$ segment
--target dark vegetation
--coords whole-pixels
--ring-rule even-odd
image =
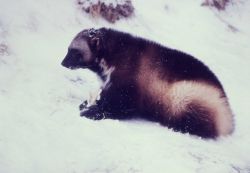
[[[127,18],[132,16],[134,12],[134,8],[132,4],[131,0],[117,1],[119,0],[113,1],[117,3],[108,3],[102,0],[95,1],[85,0],[77,0],[78,5],[80,6],[82,10],[88,13],[93,17],[101,17],[107,20],[108,22],[113,23],[114,23],[122,18]]]

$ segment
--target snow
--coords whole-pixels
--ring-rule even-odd
[[[190,173],[250,173],[250,131],[249,127],[250,85],[249,77],[250,29],[250,1],[239,1],[228,6],[227,10],[221,12],[200,6],[201,2],[196,0],[180,1],[163,0],[147,1],[139,0],[133,1],[135,8],[135,14],[133,18],[119,21],[114,26],[101,19],[93,20],[85,14],[70,0],[36,0],[12,0],[6,1],[0,0],[0,44],[7,45],[7,52],[0,52],[0,173],[50,173],[54,172],[69,173],[139,173],[168,172],[177,173],[181,172]],[[111,27],[153,40],[170,47],[182,50],[191,54],[203,61],[214,71],[221,81],[229,98],[230,103],[235,115],[235,131],[233,135],[215,140],[203,140],[187,134],[177,133],[156,123],[140,120],[125,121],[111,120],[93,121],[79,116],[78,106],[81,102],[97,92],[100,85],[98,78],[88,70],[79,70],[73,71],[63,68],[60,64],[66,53],[69,44],[74,35],[83,29],[93,27],[97,28],[102,26]],[[226,24],[234,26],[238,31],[232,31]]]

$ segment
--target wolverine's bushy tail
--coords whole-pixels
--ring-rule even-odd
[[[229,107],[226,96],[223,94],[222,90],[215,87],[209,84],[201,82],[182,81],[180,82],[176,82],[169,86],[169,90],[167,94],[168,100],[168,117],[165,117],[167,125],[175,130],[185,132],[207,138],[214,138],[218,136],[230,134],[233,130],[233,118],[232,113]]]

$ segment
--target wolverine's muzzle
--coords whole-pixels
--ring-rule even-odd
[[[73,68],[73,65],[70,60],[69,57],[66,56],[62,62],[61,65],[67,68],[71,68],[69,69]]]
[[[83,57],[81,53],[79,51],[75,50],[69,50],[67,54],[61,64],[63,66],[67,68],[74,69],[81,68],[85,68],[87,64],[83,61]]]

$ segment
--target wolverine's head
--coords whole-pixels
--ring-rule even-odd
[[[72,41],[69,47],[68,48],[68,52],[61,64],[65,67],[68,68],[72,69],[83,68],[87,68],[91,69],[95,71],[98,71],[97,66],[97,64],[99,64],[101,54],[103,46],[102,37],[103,33],[101,29],[96,30],[92,28],[93,29],[88,29],[84,30],[76,35],[76,36]]]

